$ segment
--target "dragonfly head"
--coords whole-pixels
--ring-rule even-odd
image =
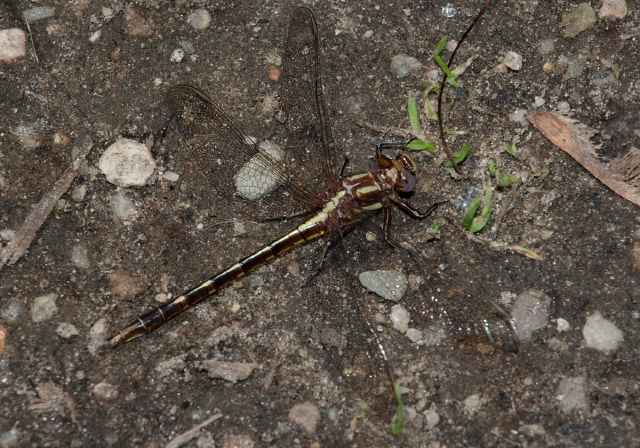
[[[378,147],[377,152],[377,158],[379,166],[384,169],[396,168],[398,174],[395,185],[395,188],[399,191],[406,193],[412,192],[414,190],[416,183],[416,166],[412,159],[405,153],[397,153],[391,149]]]

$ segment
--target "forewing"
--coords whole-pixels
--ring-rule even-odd
[[[294,13],[290,23],[283,63],[281,94],[283,112],[286,116],[289,133],[285,152],[287,166],[296,168],[295,172],[312,191],[322,192],[327,190],[331,181],[336,179],[336,152],[324,103],[320,76],[318,38],[317,26],[312,12],[305,8],[297,8]]]
[[[226,210],[235,205],[247,215],[264,218],[289,216],[313,207],[314,195],[305,188],[297,177],[286,169],[282,163],[261,149],[247,137],[233,121],[205,93],[194,87],[180,84],[170,89],[167,95],[167,102],[181,134],[182,134],[191,153],[212,186],[211,196],[215,207],[222,207]],[[271,207],[273,196],[277,197],[277,207]]]

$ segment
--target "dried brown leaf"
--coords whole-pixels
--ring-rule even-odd
[[[530,112],[526,117],[532,125],[542,132],[551,142],[570,155],[597,179],[616,193],[635,204],[640,205],[640,150],[634,147],[622,156],[608,161],[603,159],[596,151],[602,146],[594,144],[590,139],[599,132],[573,119],[549,112]]]

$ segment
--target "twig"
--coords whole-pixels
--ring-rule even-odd
[[[523,190],[527,183],[526,181],[519,183],[516,188],[513,188],[502,205],[502,207],[495,220],[494,227],[493,236],[495,237],[498,229],[508,210],[512,204],[519,195],[522,190]]]
[[[198,436],[199,431],[206,426],[218,419],[222,417],[222,414],[215,414],[200,424],[195,426],[184,433],[177,436],[167,444],[165,448],[178,448],[193,439]]]
[[[22,226],[15,237],[3,251],[0,255],[0,269],[6,264],[11,265],[15,263],[26,251],[35,237],[36,232],[38,231],[59,200],[68,190],[77,175],[78,170],[80,166],[86,159],[92,147],[92,143],[88,142],[58,180],[54,184],[50,191],[44,195],[42,199],[36,204],[26,218]]]
[[[36,63],[39,64],[39,60],[35,46],[29,22],[25,17],[25,20],[28,30],[32,47],[34,52],[35,60],[36,58]]]
[[[425,134],[418,131],[412,130],[408,130],[403,128],[395,127],[388,127],[380,126],[367,122],[359,120],[355,123],[360,126],[382,134],[393,134],[401,136],[408,139],[412,138],[416,138],[423,141],[427,141],[432,140]]]

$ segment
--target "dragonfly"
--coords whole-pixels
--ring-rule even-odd
[[[201,166],[206,166],[217,195],[234,208],[247,214],[259,213],[266,202],[275,198],[283,217],[305,216],[304,221],[295,228],[192,289],[170,301],[143,314],[108,340],[108,344],[114,348],[153,331],[169,320],[224,288],[254,270],[302,245],[326,236],[332,241],[338,241],[368,217],[382,212],[384,238],[389,240],[394,206],[413,219],[423,220],[437,207],[436,203],[423,212],[413,207],[406,198],[416,187],[416,166],[408,154],[395,151],[394,145],[383,144],[376,147],[376,158],[380,168],[342,177],[338,168],[341,155],[334,142],[324,100],[320,74],[318,28],[313,14],[308,8],[297,8],[292,15],[283,60],[281,98],[288,134],[283,157],[274,156],[262,149],[243,132],[216,102],[196,87],[182,84],[171,88],[167,95],[168,106],[180,132]]]

